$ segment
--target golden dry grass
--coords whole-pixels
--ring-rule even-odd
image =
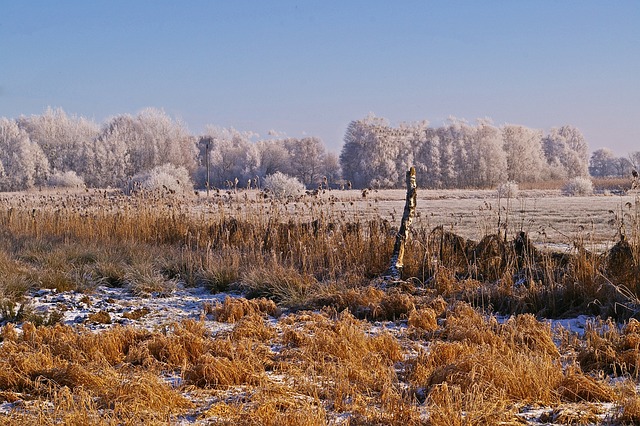
[[[12,405],[0,414],[4,424],[166,424],[187,416],[203,424],[381,424],[396,425],[517,424],[522,406],[550,405],[549,421],[582,423],[600,419],[601,402],[612,402],[618,409],[608,414],[612,424],[635,422],[640,416],[640,402],[632,381],[638,379],[640,327],[631,317],[638,312],[638,202],[633,198],[618,216],[607,226],[615,232],[624,229],[625,240],[601,255],[588,247],[604,239],[568,232],[577,248],[557,255],[530,248],[519,233],[497,233],[494,208],[456,218],[447,202],[433,209],[434,213],[450,210],[445,224],[424,213],[416,222],[409,243],[402,283],[386,283],[378,278],[387,269],[394,238],[393,209],[397,200],[385,200],[375,193],[364,201],[343,195],[280,205],[235,195],[205,200],[122,197],[107,191],[76,195],[30,194],[1,199],[0,305],[3,322],[0,349],[0,399]],[[24,303],[29,289],[41,287],[90,293],[98,285],[124,288],[132,294],[163,296],[179,285],[204,286],[214,292],[233,290],[245,295],[203,305],[201,320],[165,324],[155,332],[119,326],[93,333],[86,324],[73,327],[55,324],[59,317],[32,313]],[[581,338],[575,337],[560,344],[551,327],[533,315],[559,316],[577,313],[597,313],[615,320],[594,323]],[[512,210],[509,223],[533,230],[549,217],[525,219],[554,203],[543,200],[522,200],[519,214]],[[107,324],[111,319],[107,310],[92,315],[89,322]],[[226,322],[233,328],[213,334],[211,323]],[[492,231],[471,242],[469,229]],[[149,313],[139,309],[127,313],[132,319]],[[513,314],[509,320],[499,321],[494,312]],[[612,385],[611,377],[624,378],[624,385]],[[577,210],[589,203],[573,200]],[[468,223],[459,233],[456,224]]]

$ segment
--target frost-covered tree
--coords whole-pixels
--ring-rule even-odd
[[[506,125],[502,127],[502,134],[507,161],[507,168],[508,180],[520,183],[527,182],[536,182],[544,179],[547,168],[546,161],[542,147],[542,132],[538,130],[532,129],[519,125]]]
[[[211,139],[209,154],[209,159],[211,179],[211,185],[220,187],[224,187],[227,182],[235,182],[237,178],[239,185],[245,186],[247,181],[254,178],[259,172],[260,160],[260,154],[258,148],[249,140],[254,135],[249,132],[242,132],[232,128],[224,128],[213,126],[207,126],[206,133],[206,137]]]
[[[0,117],[0,191],[14,191],[28,189],[36,185],[43,185],[48,175],[49,167],[47,159],[40,147],[29,139],[27,132],[19,127],[15,121]]]
[[[612,151],[607,148],[602,148],[593,152],[589,161],[589,172],[591,176],[598,177],[606,177],[616,175],[616,167],[615,163],[617,159]]]
[[[91,146],[99,131],[97,124],[82,117],[69,116],[60,108],[55,109],[49,108],[41,115],[35,115],[28,117],[22,117],[17,120],[19,126],[27,132],[31,141],[38,144],[47,158],[52,171],[62,172],[73,171],[81,175],[87,175],[93,173],[92,169],[87,169],[87,156],[91,154]]]
[[[259,159],[258,175],[263,178],[276,172],[280,172],[286,174],[292,174],[291,165],[292,161],[289,152],[285,147],[285,140],[263,140],[256,143],[256,147]]]
[[[195,171],[197,165],[196,160],[197,151],[195,139],[191,136],[183,123],[168,116],[164,111],[153,108],[148,108],[141,111],[136,117],[137,126],[133,128],[142,133],[135,136],[139,143],[129,147],[129,157],[133,170],[138,171],[149,170],[156,166],[168,163],[177,166],[182,166],[191,172]]]
[[[305,186],[310,187],[316,186],[322,181],[323,167],[326,154],[325,149],[320,139],[315,137],[306,137],[299,139],[285,139],[284,144],[289,154],[290,162],[290,171],[291,175],[299,179]]]
[[[588,176],[588,165],[589,161],[588,146],[581,132],[576,127],[566,125],[560,128],[552,128],[548,135],[543,138],[543,149],[548,163],[554,171],[563,173],[565,177],[571,178],[576,177],[584,177]]]
[[[337,182],[341,179],[341,171],[340,166],[339,157],[336,153],[328,151],[324,159],[323,168],[323,178],[327,178],[325,183],[331,187]]]
[[[616,157],[613,161],[612,167],[614,171],[614,175],[620,177],[627,177],[631,175],[634,168],[633,164],[628,158],[622,157]]]
[[[102,128],[98,136],[87,151],[93,155],[85,155],[86,170],[94,170],[94,173],[85,173],[83,177],[89,186],[122,186],[134,175],[164,164],[170,164],[183,167],[191,173],[195,172],[197,151],[195,140],[188,132],[184,124],[171,118],[161,110],[150,108],[142,111],[136,116],[125,114],[111,118]]]
[[[139,124],[135,118],[129,115],[119,115],[111,119],[103,126],[99,136],[93,143],[93,157],[87,156],[87,160],[92,163],[86,167],[96,171],[84,177],[87,185],[95,187],[105,187],[110,186],[121,187],[127,182],[128,178],[139,172],[132,164],[130,154],[132,146],[137,146],[143,144],[142,133]]]
[[[425,127],[411,142],[414,147],[414,165],[416,169],[417,183],[419,187],[434,188],[439,188],[441,185],[440,160],[440,141],[435,129]]]
[[[507,179],[507,158],[503,146],[504,145],[501,131],[490,123],[490,120],[479,120],[474,132],[469,150],[470,164],[471,169],[469,172],[474,178],[472,181],[475,187],[493,188]]]
[[[475,181],[472,168],[470,166],[470,150],[473,139],[473,129],[465,120],[457,118],[450,118],[450,128],[454,138],[454,162],[457,173],[455,187],[461,188],[474,187]]]
[[[440,180],[443,187],[448,188],[455,187],[458,173],[456,169],[454,153],[455,135],[450,126],[442,126],[436,130],[439,141],[440,163]]]
[[[397,179],[390,177],[391,173],[396,173],[392,143],[389,137],[391,130],[386,120],[371,114],[364,119],[353,121],[348,125],[345,135],[343,148],[339,157],[344,179],[352,183],[353,187],[358,188],[368,187],[375,181],[381,184],[389,184]]]
[[[640,151],[634,151],[630,153],[629,152],[628,158],[632,166],[636,171],[640,170]]]

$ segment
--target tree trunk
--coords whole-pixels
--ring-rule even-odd
[[[411,167],[406,173],[406,185],[407,189],[405,206],[400,228],[397,234],[393,252],[391,259],[390,266],[386,274],[390,278],[394,280],[400,280],[402,275],[403,261],[405,250],[405,244],[409,236],[409,228],[415,216],[417,194],[416,173],[415,168]]]

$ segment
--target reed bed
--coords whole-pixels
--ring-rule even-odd
[[[540,407],[537,421],[624,424],[640,421],[638,381],[640,291],[638,198],[632,198],[611,215],[612,238],[606,250],[593,250],[592,238],[578,232],[571,237],[571,249],[554,252],[542,247],[513,209],[487,207],[476,219],[475,229],[487,231],[477,240],[424,214],[413,227],[400,283],[385,280],[401,208],[393,194],[388,201],[381,192],[321,196],[283,202],[260,199],[257,193],[229,193],[210,198],[199,196],[177,198],[155,193],[128,198],[112,191],[14,194],[0,199],[0,314],[2,322],[0,350],[0,401],[9,407],[0,413],[4,424],[221,424],[406,424],[522,424],[530,407]],[[31,311],[28,300],[31,293],[43,288],[90,294],[100,286],[114,287],[142,297],[164,297],[180,286],[204,287],[213,292],[236,293],[222,302],[201,304],[200,320],[157,325],[157,330],[110,324],[109,312],[95,314],[87,324],[62,325],[60,313]],[[583,336],[567,336],[552,329],[544,319],[586,314],[596,317]],[[213,334],[210,323],[230,323],[230,327]],[[150,313],[142,309],[129,314],[133,322]],[[95,332],[90,323],[110,325]]]

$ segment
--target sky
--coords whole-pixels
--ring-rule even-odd
[[[581,129],[592,151],[607,146],[618,156],[640,150],[640,0],[471,0],[465,1],[297,0],[170,1],[158,0],[0,0],[0,117],[15,118],[42,114],[48,106],[101,123],[118,114],[134,114],[147,107],[161,108],[172,117],[183,121],[193,135],[202,134],[209,124],[267,135],[272,130],[291,137],[318,136],[330,150],[339,153],[347,125],[371,113],[389,120],[392,125],[426,119],[435,128],[453,116],[474,123],[477,118],[491,118],[495,125],[518,124],[545,131],[568,124]]]

